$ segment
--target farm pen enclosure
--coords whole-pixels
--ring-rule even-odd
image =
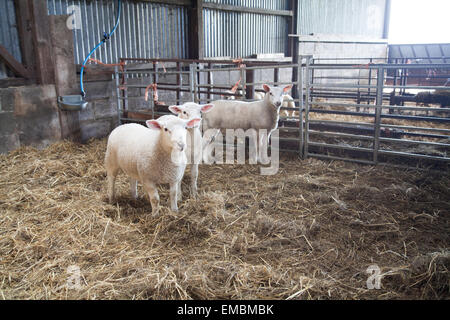
[[[449,140],[449,55],[445,46],[391,50],[387,59],[388,0],[340,1],[291,0],[239,1],[209,0],[88,0],[5,0],[0,2],[0,213],[0,299],[449,299],[449,213],[450,209]],[[278,119],[280,142],[280,162],[277,174],[262,176],[259,165],[241,164],[199,165],[199,197],[190,197],[189,166],[182,184],[183,197],[178,214],[168,210],[169,189],[160,185],[161,207],[159,216],[152,217],[150,203],[139,184],[139,199],[131,199],[127,176],[120,174],[115,185],[119,201],[111,204],[107,202],[104,160],[107,135],[119,124],[156,118],[168,113],[168,106],[193,101],[204,104],[216,99],[255,100],[263,91],[261,85],[294,85]],[[84,68],[88,106],[78,113],[58,109],[58,97],[79,94],[78,73]],[[81,65],[95,44],[107,37],[116,20],[117,31],[94,55],[98,64]]]
[[[1,257],[1,294],[3,298],[64,299],[359,299],[449,298],[449,239],[450,179],[446,168],[435,166],[435,170],[398,168],[381,164],[374,166],[341,161],[324,161],[308,157],[301,161],[297,142],[292,153],[281,153],[279,173],[262,177],[256,165],[200,165],[199,196],[196,200],[188,195],[189,174],[185,175],[182,187],[183,198],[178,215],[167,210],[168,188],[159,187],[162,203],[161,216],[150,216],[150,203],[139,186],[140,197],[135,201],[129,195],[128,179],[120,174],[117,183],[118,203],[107,204],[105,174],[103,160],[107,140],[101,139],[82,145],[69,142],[56,143],[43,150],[23,147],[0,158]],[[153,99],[151,88],[147,92],[149,99],[145,101],[145,90],[153,81],[141,83],[130,74],[127,83],[118,83],[118,98],[129,103],[125,122],[133,111],[138,116],[142,111],[130,109],[130,88],[143,91],[135,98],[147,112],[164,112],[165,105],[152,105],[155,101],[171,103],[163,91],[164,86],[179,89],[181,98],[186,81],[170,85],[156,82],[160,100]],[[280,126],[304,133],[289,139],[309,141],[304,128],[314,126],[312,101],[296,98],[297,114],[282,117]],[[367,288],[368,268],[375,265],[381,270],[381,290]],[[203,92],[187,91],[185,99],[208,99],[208,88],[212,96],[218,89],[211,84]],[[242,90],[246,80],[241,77],[242,67],[234,65],[233,72],[240,74],[229,80],[232,85],[241,78]],[[320,94],[306,85],[296,89],[306,97]],[[230,83],[216,82],[221,95]],[[333,126],[313,128],[331,134]],[[342,145],[341,139],[319,143]],[[359,94],[352,91],[344,105]],[[428,130],[449,130],[430,125]],[[317,118],[324,123],[337,119]],[[166,75],[173,71],[166,62]],[[350,108],[368,106],[360,102]],[[204,82],[193,83],[199,89]],[[181,71],[193,72],[188,66]],[[340,95],[333,92],[332,100]],[[354,157],[352,153],[340,156]],[[327,112],[339,111],[323,108]],[[304,78],[305,70],[298,75]]]

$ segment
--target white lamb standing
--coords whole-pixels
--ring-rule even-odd
[[[293,99],[290,95],[286,94],[283,98],[283,102],[282,107],[293,108],[290,110],[282,110],[280,111],[280,115],[288,117],[293,117],[298,116],[298,111],[294,110],[292,110],[296,108]],[[265,95],[265,93],[257,91],[255,91],[254,94],[254,99],[257,100],[263,100]],[[234,92],[231,90],[227,90],[224,92],[229,93],[235,93],[241,96],[243,95],[242,90],[236,90],[238,91]],[[241,98],[236,99],[236,96],[226,96],[225,99],[228,100],[240,100]]]
[[[236,100],[217,100],[210,103],[215,106],[211,111],[204,115],[202,122],[203,132],[209,129],[218,129],[216,135],[220,129],[241,129],[246,130],[252,128],[256,130],[263,129],[268,130],[267,139],[269,139],[271,133],[278,127],[279,113],[281,107],[285,96],[293,86],[291,85],[280,87],[272,87],[264,84],[265,95],[263,100],[249,102]],[[264,146],[266,136],[261,135],[259,142],[260,147]]]
[[[120,169],[129,176],[132,197],[137,199],[137,181],[141,182],[149,196],[152,207],[152,214],[157,215],[159,204],[159,197],[156,184],[170,184],[170,196],[171,210],[177,212],[178,185],[183,176],[186,165],[186,157],[185,153],[187,129],[199,124],[202,119],[196,118],[187,121],[171,115],[167,115],[154,120],[146,120],[147,128],[138,124],[126,124],[119,126],[112,131],[108,139],[105,161],[105,165],[107,173],[109,202],[113,201],[115,197],[115,192],[114,188],[116,177]]]
[[[237,96],[237,97],[233,95],[231,96],[225,96],[225,99],[228,100],[241,100],[243,95],[243,91],[240,89],[235,92],[232,91],[234,90],[227,90],[224,92],[231,94],[236,94],[240,96]],[[239,99],[236,99],[237,98]]]
[[[295,104],[292,97],[290,95],[286,94],[283,98],[283,102],[282,107],[284,107],[295,108]],[[289,110],[281,110],[279,114],[288,117],[290,116],[293,117],[298,115],[298,111],[294,110],[291,110],[291,114],[289,114]],[[256,91],[255,90],[254,97],[257,100],[263,100],[264,98],[265,93]]]
[[[262,100],[264,99],[265,93],[257,91],[255,91],[254,94],[254,99],[258,100]]]
[[[190,161],[187,162],[191,164],[191,195],[195,197],[197,194],[198,166],[202,159],[202,135],[200,131],[200,124],[199,124],[187,130],[189,134],[187,141],[186,155]],[[200,105],[193,102],[188,102],[180,106],[170,106],[169,109],[172,113],[177,114],[180,119],[190,119],[197,118],[201,119],[203,114],[209,112],[214,106],[211,104]],[[181,190],[181,180],[179,181],[179,190]],[[181,200],[181,191],[179,194],[179,200]]]

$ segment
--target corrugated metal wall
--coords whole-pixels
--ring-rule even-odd
[[[299,0],[298,23],[298,34],[307,35],[312,33],[317,34],[341,34],[365,36],[369,38],[383,38],[384,18],[386,0]]]
[[[249,13],[233,12],[203,8],[204,30],[205,57],[244,57],[259,53],[284,53],[287,45],[287,36],[288,18],[284,16],[278,16]],[[205,3],[212,3],[277,10],[288,10],[288,0],[204,0]]]
[[[16,23],[16,17],[15,13],[14,0],[0,0],[0,44],[5,47],[8,51],[10,53],[14,56],[17,61],[22,61],[20,46],[17,28]],[[0,78],[6,78],[7,76],[6,66],[0,61]]]
[[[95,54],[96,58],[107,63],[116,63],[119,57],[164,58],[187,58],[187,9],[183,7],[145,2],[123,0],[123,14],[117,32],[106,46],[102,46]],[[207,8],[203,8],[205,57],[245,57],[259,53],[276,53],[285,52],[287,47],[288,17],[271,15],[223,11]],[[299,0],[298,33],[303,34],[317,33],[359,35],[381,39],[383,31],[385,0]],[[115,0],[48,0],[49,14],[67,14],[67,8],[71,5],[79,6],[81,15],[81,29],[74,30],[76,63],[81,64],[84,58],[100,39],[103,31],[109,31],[112,27],[117,9]],[[289,10],[289,0],[207,0],[203,2],[277,10]]]
[[[122,14],[119,25],[111,40],[96,51],[93,57],[105,63],[116,63],[120,57],[159,58],[187,58],[187,31],[187,8],[141,1],[122,1]],[[117,1],[105,0],[88,1],[84,0],[47,0],[49,14],[55,15],[72,13],[67,11],[69,6],[74,5],[80,7],[81,19],[81,29],[74,29],[75,55],[76,64],[82,64],[86,56],[102,38],[103,32],[110,32],[114,24],[117,11]]]
[[[140,1],[122,0],[122,15],[118,29],[110,41],[95,53],[94,57],[106,63],[116,63],[120,57],[163,58],[187,58],[187,7],[169,5]],[[259,53],[274,53],[285,52],[287,45],[288,17],[271,15],[223,11],[204,8],[205,57],[229,56],[234,57],[245,57]],[[385,0],[299,0],[298,34],[318,33],[359,35],[381,38],[383,31]],[[80,65],[88,53],[100,40],[104,31],[109,32],[112,28],[117,10],[117,0],[47,0],[49,14],[69,14],[68,6],[78,6],[80,15],[80,28],[74,30],[75,52],[75,62]],[[4,46],[21,62],[21,56],[15,20],[14,0],[0,0],[0,43]],[[205,0],[205,2],[276,10],[289,10],[289,0]],[[0,65],[0,77],[5,77],[4,66]]]

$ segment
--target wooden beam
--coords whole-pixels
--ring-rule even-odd
[[[108,68],[98,67],[94,65],[87,65],[84,71],[84,79],[83,77],[84,82],[105,81],[110,81],[112,76],[114,73],[114,69],[112,68]],[[78,76],[81,71],[81,65],[76,64],[78,65],[75,65],[76,70],[76,74],[78,74]]]
[[[16,18],[18,32],[23,64],[28,70],[31,74],[31,78],[35,79],[35,75],[36,63],[35,57],[36,53],[33,44],[32,40],[31,17],[32,17],[30,3],[28,0],[17,0],[13,3],[15,3]]]
[[[2,78],[4,79],[0,79],[0,88],[5,88],[18,86],[22,86],[27,85],[32,83],[30,80],[22,78]]]
[[[49,18],[48,16],[47,1],[38,1],[28,0],[31,8],[31,24],[33,43],[36,55],[36,76],[38,84],[55,84],[55,69],[53,59],[53,51],[51,39]]]
[[[273,10],[258,8],[253,8],[241,6],[226,5],[222,4],[210,3],[204,3],[202,7],[216,10],[229,11],[240,12],[260,14],[268,15],[287,16],[292,16],[293,12],[290,10]]]
[[[203,6],[206,4],[201,0],[193,0],[193,5],[188,11],[188,54],[190,59],[204,59],[204,43],[203,20]]]
[[[4,61],[5,64],[17,75],[23,78],[29,79],[31,77],[31,73],[19,62],[10,54],[6,48],[1,45],[0,46],[0,60]]]

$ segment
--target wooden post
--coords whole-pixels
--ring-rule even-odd
[[[73,38],[73,32],[66,27],[66,22],[69,16],[67,15],[53,15],[49,17],[50,29],[50,36],[52,43],[52,50],[54,55],[53,60],[57,67],[55,70],[55,82],[56,92],[58,96],[73,95],[79,93],[79,87],[76,76],[76,68],[74,63]],[[61,130],[61,138],[77,142],[81,142],[81,131],[78,111],[66,111],[58,110]]]
[[[28,0],[31,11],[31,17],[30,21],[33,44],[35,49],[36,65],[36,79],[39,84],[55,84],[55,71],[53,59],[53,52],[50,29],[50,25],[47,6],[47,1],[40,1]]]
[[[208,71],[207,74],[207,84],[210,85],[212,84],[213,80],[212,72],[210,71]],[[208,103],[211,102],[211,88],[212,87],[208,86],[207,91],[207,95]],[[210,63],[208,63],[207,66],[208,69],[210,69],[212,68],[212,64]]]
[[[279,80],[279,68],[274,68],[274,81],[275,83],[279,82],[280,78]]]
[[[247,85],[246,95],[246,99],[254,99],[254,85]],[[247,68],[246,73],[246,82],[249,83],[254,83],[254,69],[248,70]]]
[[[190,59],[204,59],[204,43],[203,20],[203,0],[192,0],[193,5],[188,11],[188,53]]]
[[[181,104],[181,97],[180,90],[180,86],[182,86],[183,80],[183,78],[181,72],[182,71],[180,62],[177,62],[176,65],[177,72],[179,72],[176,76],[176,82],[177,86],[176,95],[176,103],[177,105]]]
[[[33,39],[31,24],[32,16],[30,2],[27,0],[16,0],[15,3],[16,18],[21,51],[23,64],[27,69],[30,74],[31,79],[35,80],[36,61],[35,57],[36,55],[33,42],[29,40]]]

